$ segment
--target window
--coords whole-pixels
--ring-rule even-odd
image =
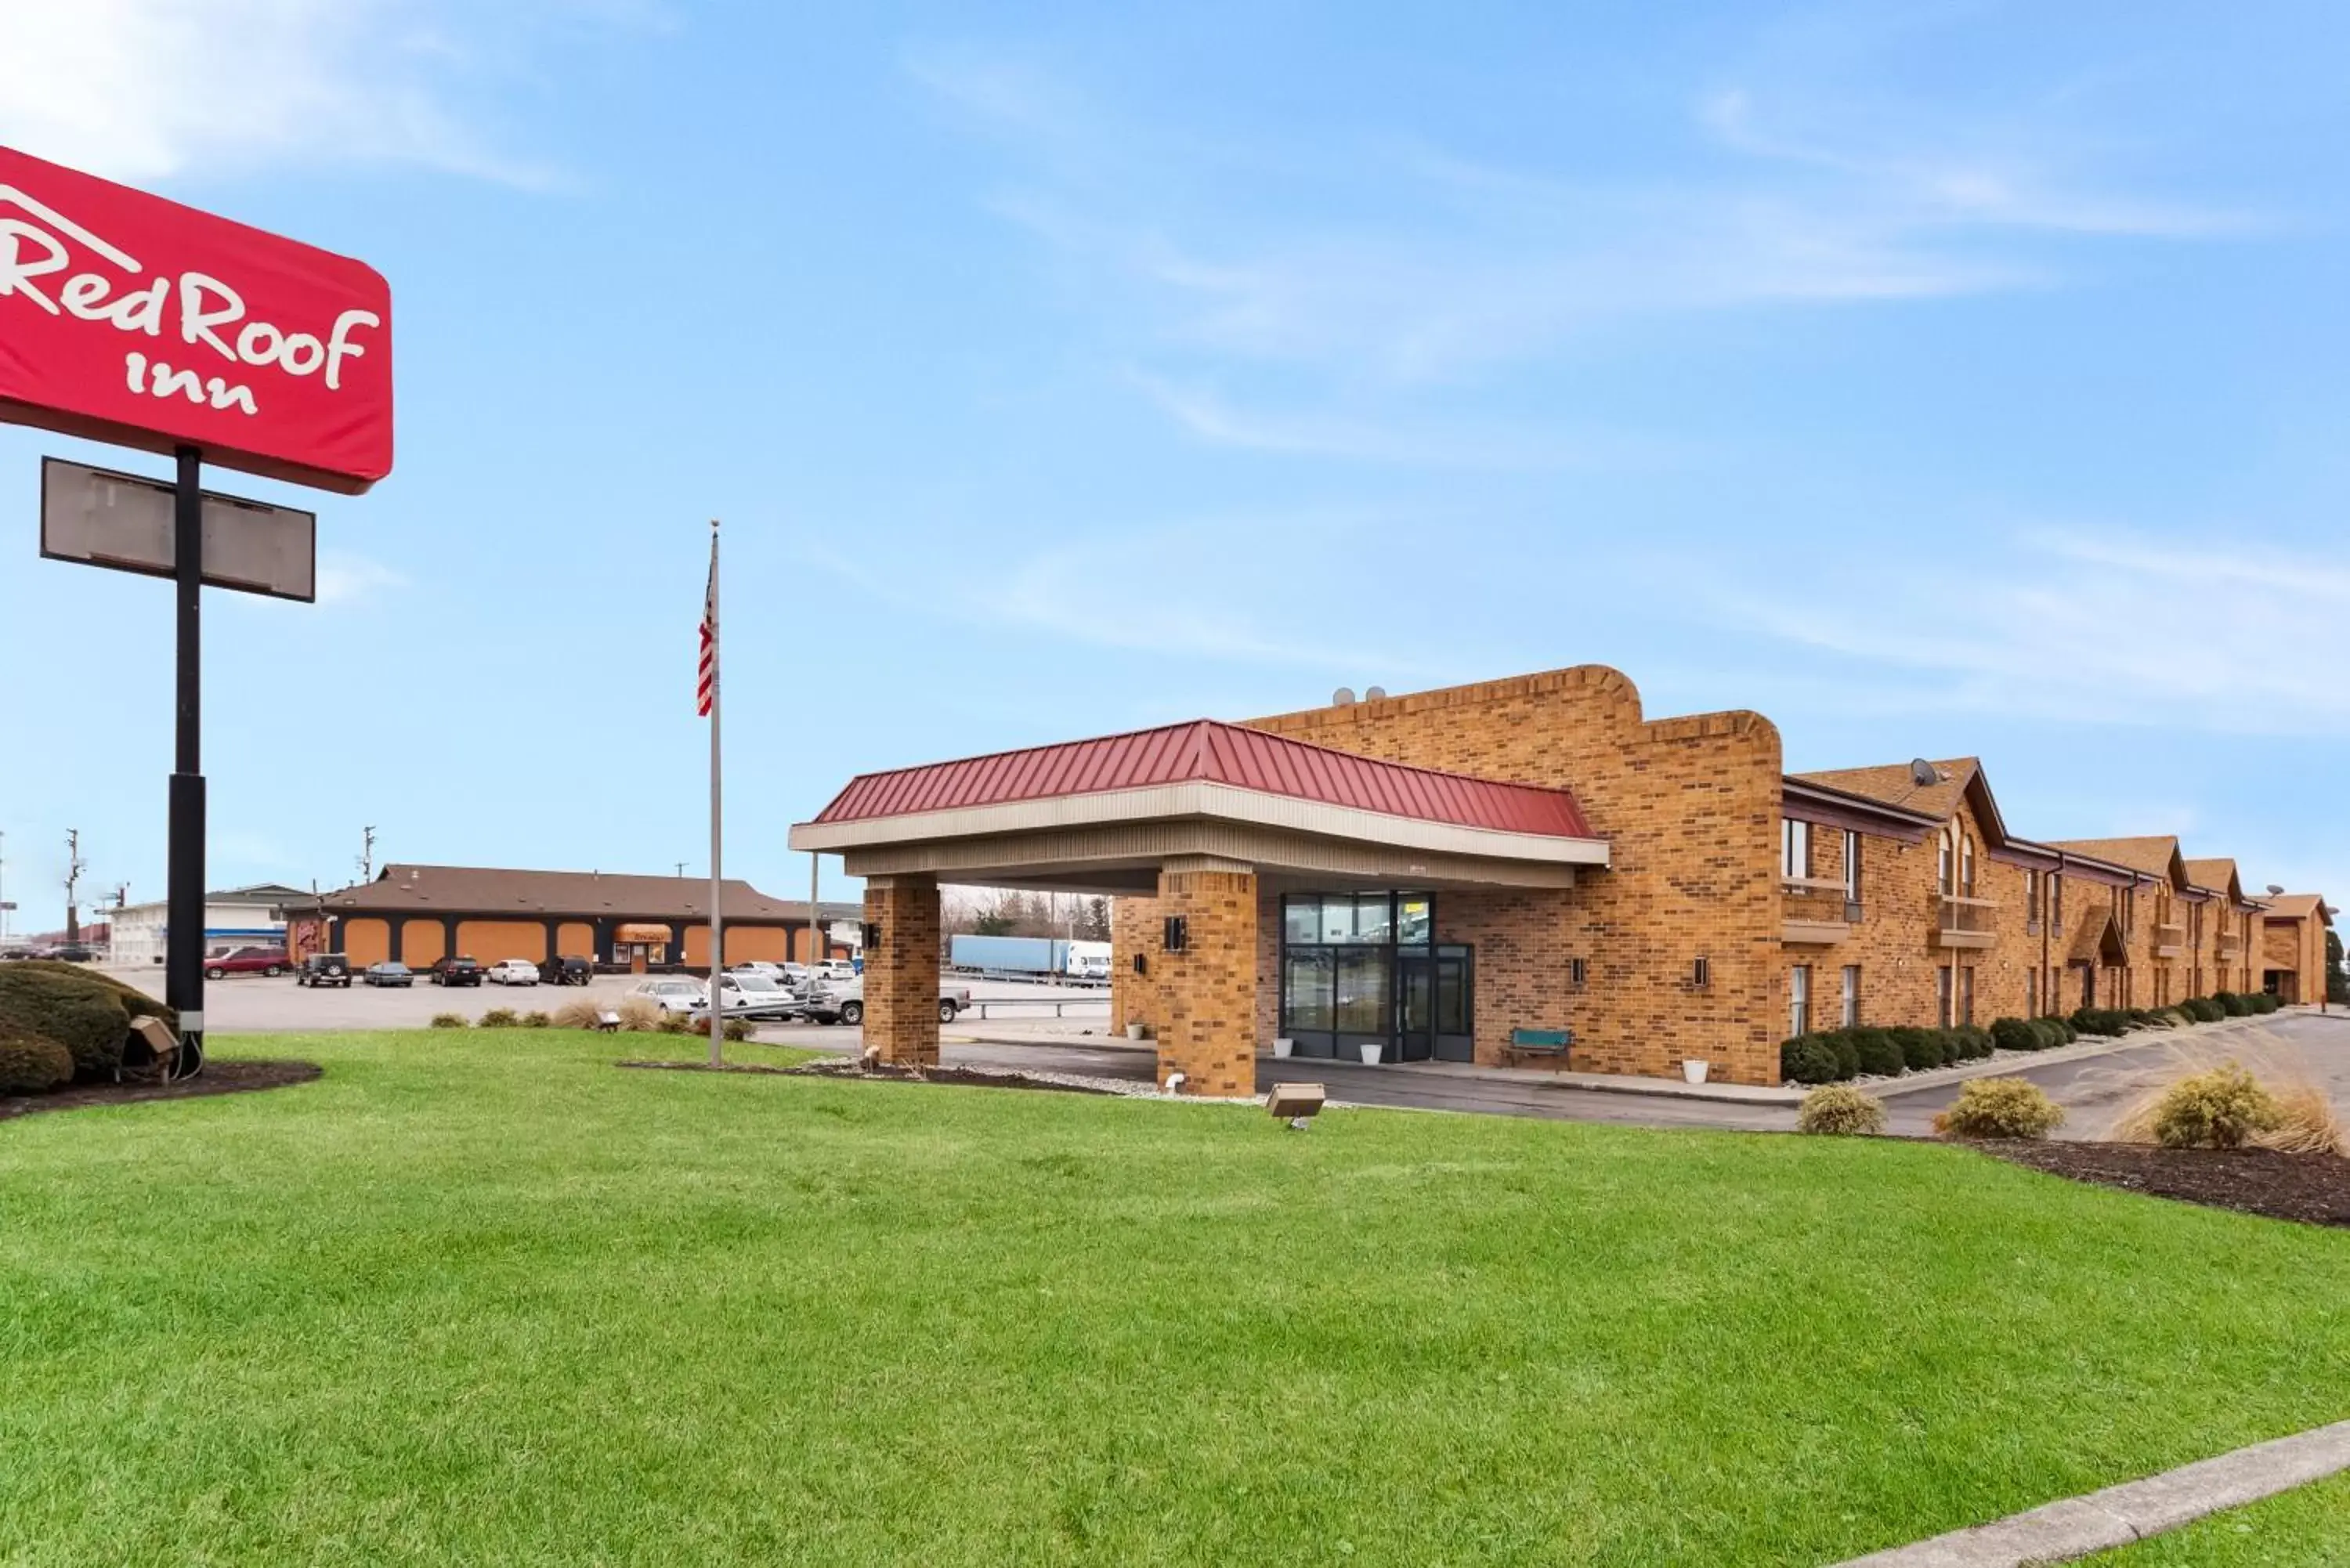
[[[1939,836],[1938,849],[1937,877],[1939,892],[1945,896],[1954,893],[1953,870],[1953,838],[1951,831],[1946,827]]]
[[[1431,901],[1424,896],[1400,898],[1398,901],[1397,940],[1400,946],[1425,947],[1432,939]]]
[[[1587,961],[1580,956],[1568,959],[1568,980],[1571,987],[1579,990],[1586,986],[1587,980]]]
[[[1810,984],[1811,968],[1807,965],[1796,965],[1792,968],[1790,975],[1790,1035],[1801,1035],[1810,1032]]]
[[[2122,888],[2120,895],[2120,909],[2122,932],[2126,940],[2134,933],[2135,887]]]
[[[2026,1017],[2039,1017],[2039,971],[2036,966],[2026,971]]]
[[[1951,1026],[1953,1007],[1953,971],[1950,965],[1942,965],[1937,969],[1937,1002],[1939,1025],[1945,1028]]]
[[[1846,830],[1843,835],[1845,888],[1848,919],[1856,918],[1862,900],[1862,836],[1855,830]]]
[[[1284,1033],[1292,1035],[1302,1032],[1325,1033],[1334,1029],[1336,955],[1325,949],[1308,948],[1286,953]]]
[[[1792,880],[1808,878],[1811,874],[1811,823],[1789,818],[1783,820],[1783,877]]]
[[[2051,932],[2061,936],[2063,929],[2063,908],[2064,878],[2061,873],[2053,873],[2048,879],[2049,917]]]
[[[1860,965],[1845,965],[1842,970],[1841,1026],[1847,1029],[1860,1026]]]
[[[2036,870],[2026,869],[2024,873],[2024,905],[2027,932],[2036,931],[2042,917],[2040,875]]]
[[[1974,1022],[1974,987],[1975,971],[1970,965],[1959,970],[1959,1023],[1970,1026]]]
[[[1339,1033],[1384,1036],[1390,1033],[1389,983],[1391,966],[1387,953],[1359,950],[1335,954],[1335,1027]]]
[[[1693,961],[1691,975],[1691,982],[1694,987],[1700,989],[1706,988],[1710,983],[1710,960],[1704,956],[1698,956]]]

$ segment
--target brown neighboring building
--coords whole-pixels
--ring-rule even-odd
[[[601,967],[624,971],[708,968],[710,881],[681,877],[396,864],[386,867],[375,880],[324,895],[319,903],[329,923],[328,944],[359,968],[390,959],[421,970],[445,956],[463,955],[488,965],[511,957],[540,963],[557,956],[588,956]],[[810,956],[845,956],[847,950],[811,939],[806,902],[771,898],[741,880],[728,880],[722,908],[726,962],[808,961]],[[820,905],[817,919],[825,923],[859,919],[857,905]]]
[[[1974,758],[1786,775],[1777,729],[1751,711],[1652,720],[1621,672],[1589,666],[1228,723],[1206,722],[859,776],[791,839],[794,848],[838,853],[869,884],[868,1035],[894,1058],[935,1059],[937,1031],[923,955],[934,950],[940,880],[1107,893],[1115,896],[1112,1028],[1144,1024],[1194,1091],[1249,1093],[1258,1052],[1284,1038],[1303,1055],[1504,1062],[1518,1031],[1573,1031],[1572,1068],[1668,1075],[1692,1059],[1733,1083],[1777,1083],[1780,1043],[1791,1033],[1846,1023],[1960,1023],[2104,1005],[2152,1007],[2262,981],[2255,939],[2282,946],[2227,861],[2187,861],[2171,837],[2039,842],[2012,831]],[[898,952],[908,955],[902,1007],[886,1001]],[[2291,927],[2298,955],[2319,915]]]
[[[2264,977],[2264,988],[2290,1002],[2317,1002],[2326,999],[2325,930],[2333,926],[2333,912],[2318,894],[2286,894],[2268,897],[2263,901],[2255,963]]]

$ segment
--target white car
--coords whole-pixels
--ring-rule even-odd
[[[858,978],[858,971],[851,961],[841,959],[825,959],[815,965],[815,978],[821,982],[844,982]]]
[[[723,976],[721,993],[723,1010],[726,1015],[778,1021],[796,1014],[799,999],[781,981],[738,969]],[[702,988],[697,987],[693,1011],[706,1015],[707,1006]]]
[[[785,981],[785,966],[764,961],[746,961],[729,967],[727,973],[733,975],[754,975],[772,981],[781,982]]]
[[[509,958],[489,967],[485,971],[485,977],[490,982],[504,985],[518,985],[536,986],[541,981],[537,966],[532,961]]]
[[[702,1005],[706,987],[701,982],[686,977],[649,977],[631,986],[626,994],[650,1001],[664,1012],[689,1012]]]

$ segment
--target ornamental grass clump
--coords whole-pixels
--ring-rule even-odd
[[[504,1007],[487,1010],[479,1021],[479,1027],[502,1029],[518,1027],[521,1020],[514,1010]]]
[[[1813,1090],[1803,1101],[1798,1113],[1797,1130],[1806,1134],[1839,1136],[1876,1136],[1883,1133],[1887,1121],[1882,1103],[1860,1089],[1843,1085],[1829,1085]]]
[[[459,1029],[467,1029],[471,1025],[464,1015],[451,1011],[433,1014],[430,1021],[430,1027],[436,1030]]]
[[[1982,1078],[1968,1082],[1952,1106],[1935,1118],[1935,1131],[1945,1136],[1973,1139],[2041,1139],[2064,1123],[2064,1112],[2036,1085],[2020,1078]]]
[[[530,1029],[546,1029],[552,1026],[552,1019],[546,1012],[535,1010],[522,1014],[518,1026]]]

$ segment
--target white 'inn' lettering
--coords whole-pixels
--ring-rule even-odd
[[[242,295],[228,282],[194,270],[142,281],[144,269],[132,256],[13,187],[0,186],[0,299],[19,298],[52,317],[66,317],[152,338],[161,338],[176,306],[177,337],[183,345],[208,351],[237,368],[275,369],[297,379],[319,374],[329,390],[340,390],[344,363],[368,351],[354,336],[381,326],[380,315],[365,309],[342,310],[324,334],[288,330],[264,319],[249,318]],[[258,414],[251,388],[185,365],[176,366],[136,349],[125,353],[125,382],[130,391]],[[78,264],[70,239],[116,270],[120,277]]]

